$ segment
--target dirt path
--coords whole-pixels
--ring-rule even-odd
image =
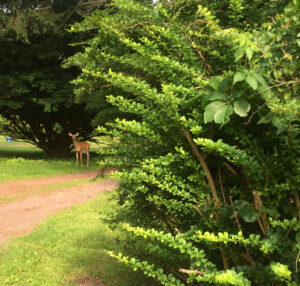
[[[45,191],[39,194],[32,193],[31,191],[59,184],[76,180],[92,179],[97,175],[97,171],[90,171],[81,173],[62,175],[44,178],[12,181],[7,181],[0,183],[0,198],[15,199],[12,201],[0,201],[0,246],[11,237],[15,237],[23,235],[35,229],[38,224],[47,218],[48,215],[53,214],[63,209],[74,205],[83,203],[103,192],[110,191],[116,188],[118,183],[117,180],[109,179],[101,181],[90,182],[70,187],[60,187],[50,191]]]

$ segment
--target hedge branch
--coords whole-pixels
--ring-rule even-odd
[[[300,201],[298,193],[296,193],[295,196],[296,207],[297,207],[298,218],[300,221]]]
[[[220,200],[218,197],[217,191],[215,185],[215,184],[210,171],[207,165],[203,156],[198,150],[196,143],[193,140],[189,132],[185,130],[183,130],[184,133],[191,148],[193,152],[200,164],[202,168],[205,173],[207,180],[211,190],[213,199],[214,199],[214,203],[216,207],[220,207],[221,205]]]
[[[267,235],[265,229],[269,228],[266,222],[266,217],[265,213],[261,213],[260,216],[260,218],[258,220],[259,225],[264,236],[267,237]],[[263,205],[260,197],[257,191],[253,190],[253,195],[255,208],[259,211],[260,207],[261,209]]]

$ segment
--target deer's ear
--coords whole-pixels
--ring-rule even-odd
[[[79,134],[78,131],[75,135],[76,136],[80,135]]]
[[[71,136],[73,135],[69,132],[68,135]]]

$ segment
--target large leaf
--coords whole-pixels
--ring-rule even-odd
[[[242,219],[246,222],[252,222],[256,221],[259,217],[259,216],[254,208],[249,202],[242,200],[236,200],[235,202],[234,200],[234,205],[238,213]]]
[[[246,80],[250,87],[252,87],[253,90],[256,90],[257,88],[257,82],[256,78],[252,75],[249,74],[246,78]]]
[[[246,75],[244,75],[246,74],[242,72],[239,72],[235,73],[233,81],[233,85],[237,82],[244,80]]]
[[[235,101],[233,105],[234,107],[234,112],[240,116],[242,117],[246,117],[248,113],[249,112],[251,107],[249,103],[249,102],[244,99],[239,99]]]
[[[210,94],[209,95],[207,98],[209,101],[218,101],[216,100],[226,101],[227,99],[225,95],[225,94],[215,91]]]
[[[215,101],[213,102],[212,102],[206,106],[204,114],[204,119],[205,123],[212,122],[214,118],[214,115],[218,109],[225,105],[225,102],[223,101]]]
[[[211,78],[210,79],[208,84],[215,90],[217,90],[219,86],[219,84],[223,81],[223,77],[219,76],[215,76]]]
[[[266,124],[271,122],[272,120],[273,119],[269,116],[267,115],[263,117],[256,123],[259,124]]]
[[[262,74],[255,72],[251,74],[256,78],[256,79],[262,86],[266,86],[266,83],[264,79]]]
[[[220,124],[225,123],[229,121],[229,116],[232,114],[233,110],[232,106],[230,104],[226,104],[219,108],[214,115],[214,120],[215,122]]]
[[[246,51],[247,58],[250,60],[251,60],[253,53],[252,47],[251,46],[247,46],[249,47],[246,47],[245,51]]]
[[[239,48],[235,53],[234,57],[235,55],[235,60],[236,62],[244,56],[245,52],[243,48]]]

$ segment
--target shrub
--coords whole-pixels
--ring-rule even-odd
[[[246,1],[241,0],[219,1],[160,1],[153,7],[138,1],[115,0],[105,11],[97,12],[72,28],[74,32],[86,31],[96,33],[86,44],[85,53],[75,55],[68,63],[80,66],[82,73],[76,81],[78,92],[84,93],[86,88],[98,89],[98,96],[117,108],[124,116],[105,126],[99,127],[99,131],[111,136],[107,147],[101,150],[102,167],[118,164],[121,182],[119,192],[120,202],[128,209],[128,218],[124,228],[149,242],[147,257],[125,257],[121,254],[110,254],[135,269],[141,269],[147,275],[155,278],[163,285],[207,284],[260,285],[288,284],[295,285],[299,284],[300,217],[298,185],[300,179],[299,151],[299,54],[300,38],[295,31],[299,24],[300,1]]]

